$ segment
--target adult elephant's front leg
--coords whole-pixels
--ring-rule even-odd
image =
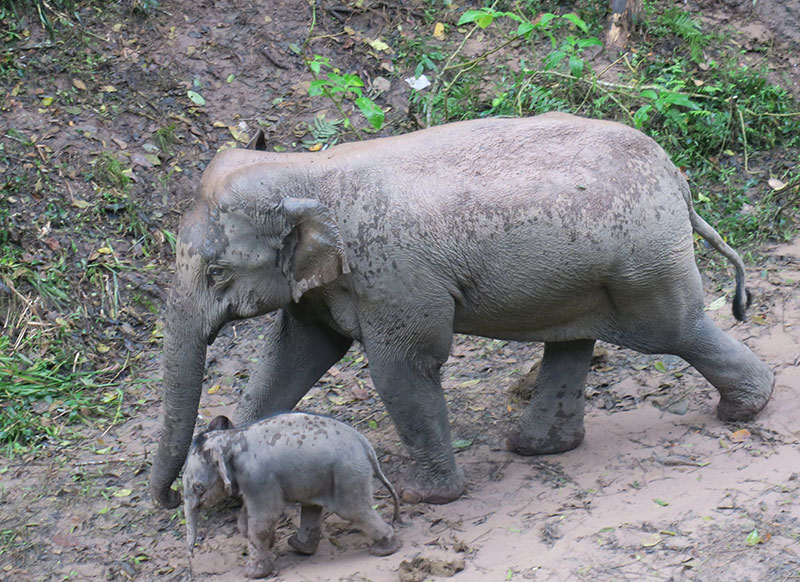
[[[239,404],[236,415],[237,426],[257,420],[275,412],[291,410],[322,375],[346,353],[352,343],[352,339],[343,336],[321,323],[310,321],[302,321],[295,317],[285,308],[277,313],[276,319],[267,332],[263,349]]]
[[[442,335],[434,348],[429,341],[417,346],[380,344],[366,346],[372,379],[393,421],[401,439],[416,464],[402,482],[400,489],[403,500],[410,503],[422,501],[433,503],[447,503],[459,497],[464,491],[464,472],[456,466],[451,441],[446,405],[440,382],[439,371],[448,355],[452,334]]]
[[[540,371],[535,381],[530,402],[519,422],[518,428],[510,434],[506,443],[509,450],[524,455],[557,453],[573,449],[581,443],[584,435],[584,390],[595,340],[577,340],[575,341],[546,343]]]

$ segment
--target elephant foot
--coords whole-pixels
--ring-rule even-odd
[[[289,539],[288,543],[295,552],[305,555],[311,555],[315,553],[321,539],[321,533],[318,529],[317,531],[309,533],[307,538],[304,541],[299,538],[298,533],[293,534]]]
[[[401,482],[400,491],[400,497],[404,503],[415,503],[424,502],[434,504],[446,504],[460,497],[465,489],[465,481],[463,472],[458,466],[452,474],[444,477],[440,474],[432,476],[413,469],[407,474]]]
[[[377,556],[386,556],[394,553],[402,547],[402,543],[393,532],[391,535],[374,541],[369,550],[370,554]]]
[[[255,579],[264,578],[276,573],[274,558],[268,557],[263,559],[249,559],[245,567],[244,574],[246,577]]]
[[[581,422],[580,430],[563,431],[550,431],[545,435],[530,435],[518,430],[512,431],[508,436],[506,442],[506,448],[510,451],[520,455],[526,456],[561,453],[574,449],[580,445],[584,436],[584,430]]]
[[[752,390],[743,393],[737,394],[737,398],[730,398],[730,396],[722,396],[718,404],[717,411],[718,418],[723,421],[741,421],[750,420],[756,416],[766,405],[770,399],[774,388],[774,375],[771,370],[765,370],[769,375],[767,380],[764,384],[768,388],[757,390]]]

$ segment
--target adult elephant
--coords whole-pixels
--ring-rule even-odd
[[[669,353],[683,357],[717,388],[721,396],[717,415],[726,420],[750,418],[765,406],[772,392],[773,373],[743,345],[720,331],[704,313],[701,279],[693,256],[693,229],[708,241],[736,267],[735,316],[742,319],[747,305],[742,260],[692,208],[688,184],[658,145],[641,133],[623,125],[554,113],[526,119],[490,119],[455,123],[401,136],[338,146],[317,154],[276,154],[245,149],[219,152],[204,172],[195,206],[184,217],[178,239],[175,277],[166,311],[163,430],[151,477],[151,494],[164,507],[176,507],[181,496],[169,488],[184,462],[192,437],[204,374],[206,349],[226,322],[278,310],[239,406],[237,425],[292,408],[310,388],[357,340],[364,346],[374,384],[416,466],[402,486],[404,499],[444,503],[459,497],[464,487],[463,474],[455,464],[439,371],[448,356],[454,331],[502,339],[546,342],[543,361],[532,399],[507,445],[523,455],[571,450],[583,439],[583,390],[595,339],[650,353]]]

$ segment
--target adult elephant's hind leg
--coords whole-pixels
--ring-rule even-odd
[[[595,340],[574,340],[576,341],[546,343],[540,370],[533,387],[530,403],[525,410],[516,430],[512,431],[506,443],[508,449],[521,455],[550,454],[571,450],[580,444],[584,435],[584,389]]]
[[[749,420],[765,407],[772,394],[774,383],[774,373],[744,345],[719,329],[704,313],[684,336],[678,347],[668,351],[682,357],[706,378],[721,393],[717,411],[719,419],[727,421]]]

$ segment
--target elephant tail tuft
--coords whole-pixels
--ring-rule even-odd
[[[745,285],[745,269],[743,261],[737,252],[725,242],[718,232],[699,216],[690,204],[689,209],[692,228],[696,232],[731,262],[735,270],[735,290],[732,309],[734,317],[739,321],[744,321],[746,317],[746,311],[752,300],[752,295]]]

